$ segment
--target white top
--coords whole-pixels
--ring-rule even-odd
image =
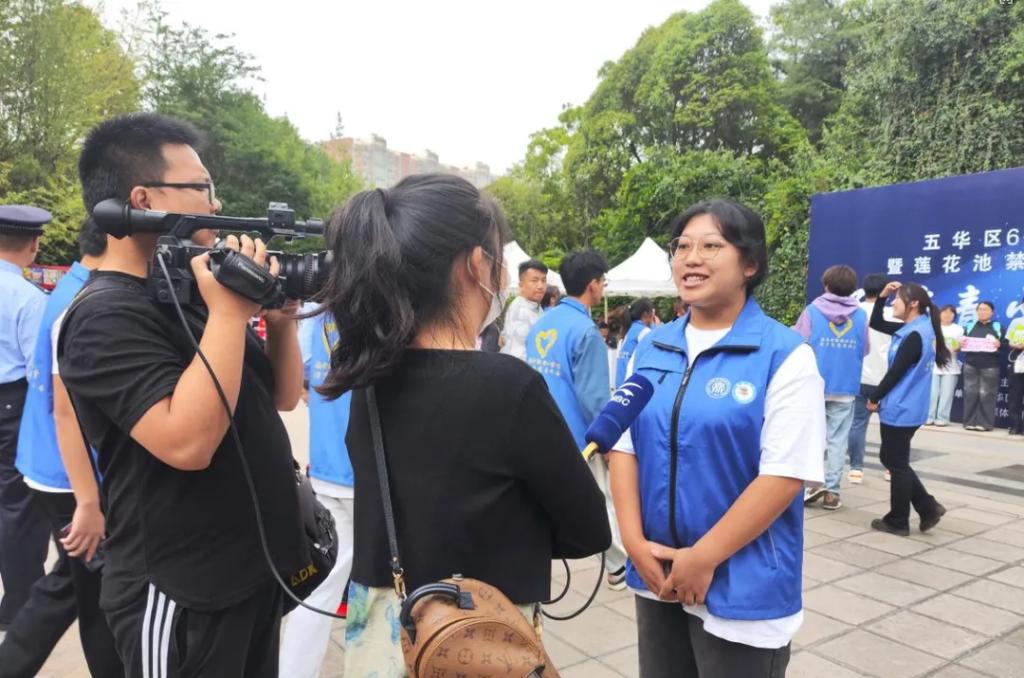
[[[888,370],[888,353],[891,342],[891,336],[873,329],[869,329],[869,352],[864,358],[862,369],[861,383],[877,387]],[[863,301],[858,305],[866,312],[869,322],[874,306],[874,302]],[[889,321],[896,321],[891,308],[887,306],[884,310],[884,318]]]
[[[951,353],[951,359],[949,363],[946,367],[940,367],[936,364],[933,369],[934,374],[939,375],[959,375],[961,372],[961,367],[957,357],[960,343],[964,336],[965,332],[963,328],[957,324],[953,323],[949,325],[941,325],[942,332],[945,342]]]
[[[60,328],[67,310],[64,310],[51,327],[51,375],[59,375],[58,371],[57,352],[57,341],[59,336]],[[73,489],[53,487],[39,483],[27,477],[23,477],[25,484],[29,487],[37,491],[51,493],[72,493]]]
[[[532,325],[543,315],[539,304],[528,300],[518,295],[506,309],[502,335],[504,339],[504,344],[501,349],[502,353],[512,355],[524,361],[526,360],[526,340]]]
[[[818,371],[813,351],[809,345],[802,344],[778,368],[767,389],[761,439],[760,475],[800,478],[810,487],[820,486],[824,479],[823,451],[826,447],[826,435],[824,405],[824,382]],[[702,619],[706,632],[729,641],[760,648],[777,649],[789,644],[803,622],[803,610],[789,616],[766,620],[735,620],[714,616],[704,605],[684,606],[685,611]],[[720,330],[701,330],[688,325],[686,329],[686,342],[691,360],[724,337],[731,328]],[[631,433],[628,429],[613,449],[620,452],[635,453]],[[647,590],[634,590],[634,594],[653,600],[659,600],[655,594]],[[633,373],[632,360],[627,371]]]

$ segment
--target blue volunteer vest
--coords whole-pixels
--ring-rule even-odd
[[[338,334],[335,322],[324,313],[312,319],[315,323],[311,334],[309,388],[308,402],[309,412],[309,431],[310,475],[317,479],[345,486],[354,486],[354,475],[345,440],[348,427],[352,394],[347,392],[335,400],[329,401],[315,391],[315,387],[322,384],[330,368],[330,350],[338,342]]]
[[[766,392],[776,370],[803,341],[797,333],[767,317],[754,300],[749,298],[730,332],[712,348],[699,355],[692,363],[688,360],[685,330],[689,315],[654,330],[637,350],[633,368],[656,385],[653,397],[631,428],[638,466],[644,538],[674,547],[690,547],[712,528],[759,473]],[[706,596],[707,609],[715,616],[738,620],[774,619],[794,614],[802,608],[801,583],[804,509],[800,495],[765,532],[718,567]],[[631,562],[627,565],[627,582],[633,589],[647,589]]]
[[[52,326],[70,304],[89,276],[89,270],[76,261],[55,287],[47,300],[27,374],[29,385],[19,431],[16,464],[17,469],[27,478],[39,484],[54,488],[70,489],[70,485],[59,450],[53,412],[52,352],[51,333]]]
[[[814,351],[819,371],[825,382],[825,394],[834,396],[839,395],[855,396],[859,394],[861,374],[863,364],[865,336],[867,320],[865,312],[858,308],[844,324],[838,326],[832,322],[815,306],[811,305],[808,309],[811,327],[809,342]]]
[[[892,426],[909,427],[923,425],[927,420],[929,408],[932,373],[935,357],[935,336],[929,315],[922,315],[905,325],[894,334],[888,355],[888,364],[891,366],[900,345],[909,334],[916,332],[922,337],[922,356],[880,402],[879,416],[882,423]]]
[[[594,324],[585,306],[574,298],[562,298],[558,305],[542,316],[532,327],[526,339],[527,363],[542,375],[580,450],[586,445],[584,434],[590,423],[586,418],[575,393],[575,378],[572,359],[587,331],[594,328]]]
[[[617,360],[615,380],[615,386],[621,385],[625,380],[629,361],[635,350],[639,341],[639,335],[648,326],[638,320],[633,322],[624,339]]]

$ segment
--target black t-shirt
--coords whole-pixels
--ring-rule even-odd
[[[525,604],[550,599],[550,560],[561,557],[577,558],[604,551],[611,542],[605,502],[541,376],[519,359],[507,355],[466,351],[409,350],[395,373],[376,384],[400,550],[409,589],[459,573],[499,587],[514,603]],[[355,549],[352,580],[368,586],[387,587],[392,585],[383,511],[364,391],[354,393],[347,442],[355,474]]]
[[[964,360],[966,364],[978,369],[998,368],[1000,365],[1000,359],[1002,350],[994,352],[963,352]],[[985,322],[977,321],[971,328],[966,336],[976,338],[992,337],[998,340],[1002,341],[1003,338],[992,322]]]
[[[121,273],[95,272],[91,280],[109,275],[133,285],[125,289],[104,290],[85,300],[64,323],[59,373],[73,399],[89,442],[97,451],[107,510],[107,535],[101,605],[113,610],[135,599],[149,581],[181,606],[203,610],[223,609],[245,598],[272,577],[260,547],[253,506],[237,451],[229,433],[216,451],[208,469],[184,472],[164,464],[128,435],[145,412],[172,392],[195,353],[172,307],[157,304],[145,294],[144,281]],[[234,417],[257,492],[273,559],[280,572],[293,573],[303,565],[303,548],[289,438],[273,402],[273,372],[259,339],[248,329],[241,386]],[[185,312],[197,340],[205,324],[205,311],[189,307]]]

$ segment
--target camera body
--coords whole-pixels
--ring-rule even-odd
[[[285,203],[270,203],[266,219],[172,213],[133,209],[122,201],[113,199],[100,202],[93,210],[93,218],[100,229],[116,238],[137,233],[160,233],[147,282],[149,293],[157,302],[202,305],[203,301],[191,269],[191,258],[210,252],[211,268],[220,283],[266,308],[280,308],[287,299],[308,300],[319,292],[327,278],[330,253],[325,251],[300,254],[267,252],[278,259],[280,268],[277,279],[247,258],[220,247],[211,249],[194,245],[190,239],[195,230],[206,229],[239,232],[257,232],[267,241],[278,235],[288,240],[323,234],[323,222],[316,220],[296,221],[294,213]]]

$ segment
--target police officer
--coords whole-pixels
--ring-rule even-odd
[[[45,306],[46,294],[23,277],[22,271],[35,260],[43,226],[53,218],[47,211],[32,206],[8,205],[0,207],[0,571],[4,592],[0,607],[0,635],[4,633],[27,599],[32,584],[43,575],[49,531],[45,516],[36,505],[15,464],[19,427],[27,389],[27,369]]]

